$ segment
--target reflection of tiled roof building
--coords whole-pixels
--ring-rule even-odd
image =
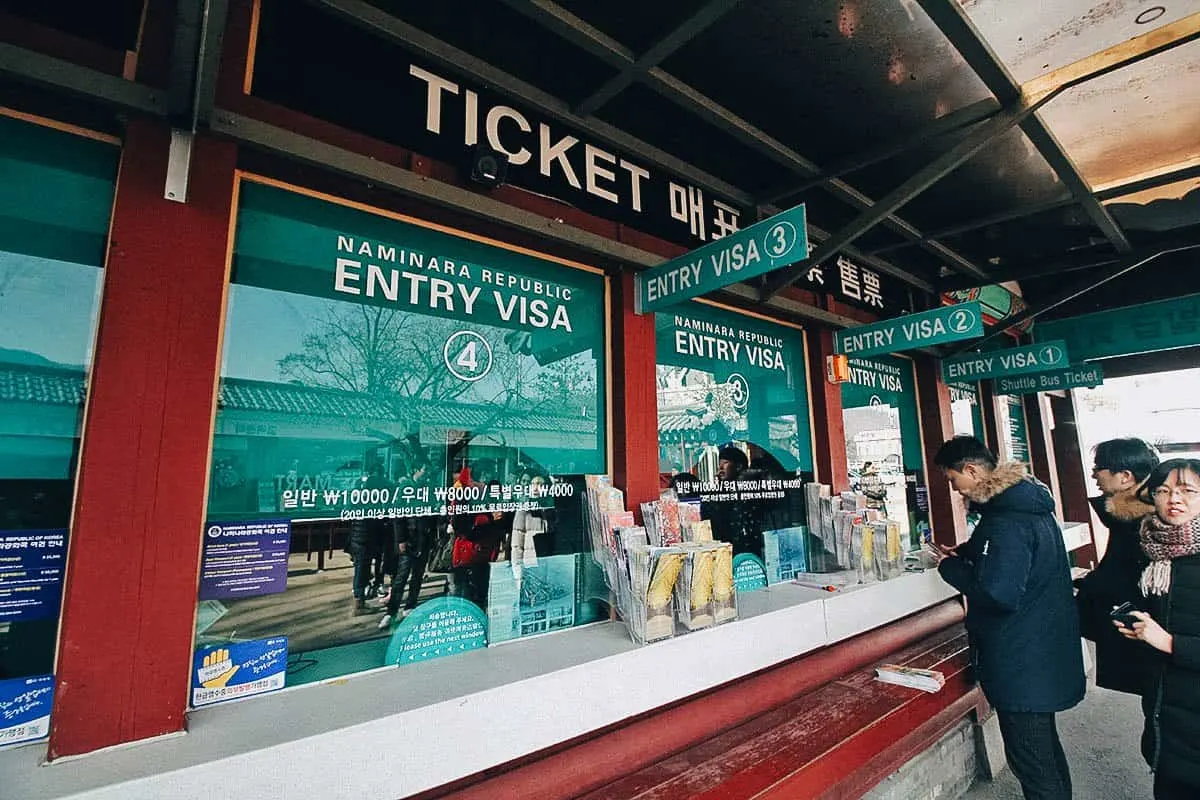
[[[406,421],[401,405],[359,393],[298,385],[239,379],[224,379],[219,384],[218,405],[219,410],[278,414],[296,417],[348,418],[393,422]],[[487,424],[512,429],[588,434],[597,432],[597,420],[581,416],[559,415],[517,406],[504,410],[483,405],[423,402],[417,405],[417,420],[424,426],[470,429]],[[51,405],[79,406],[84,402],[86,383],[83,370],[0,362],[0,402],[18,402]]]
[[[292,384],[286,384],[238,379],[223,379],[220,384],[218,408],[228,411],[260,412],[300,416],[368,419],[383,422],[407,422],[402,402],[389,402],[360,393]],[[544,413],[517,406],[505,409],[475,404],[420,402],[416,408],[416,420],[423,426],[470,429],[489,424],[500,427],[530,431],[553,431],[573,433],[596,433],[596,421],[582,416],[571,417]]]
[[[1,363],[0,368],[0,401],[76,406],[82,404],[85,393],[85,376],[83,370],[7,363]]]
[[[382,420],[394,419],[395,413],[388,405],[367,395],[336,390],[315,388],[299,385],[235,379],[226,379],[219,382],[218,409],[272,412],[304,416],[343,417],[351,416]]]
[[[468,429],[499,419],[502,425],[522,428],[526,430],[559,431],[577,433],[595,433],[597,421],[582,416],[572,417],[525,412],[519,407],[510,408],[502,412],[498,409],[480,405],[444,405],[432,403],[421,403],[418,412],[421,423]]]

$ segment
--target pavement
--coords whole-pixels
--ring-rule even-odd
[[[1090,680],[1087,694],[1079,706],[1058,715],[1058,729],[1070,765],[1074,797],[1083,800],[1149,800],[1152,796],[1152,776],[1139,750],[1143,719],[1139,698],[1131,695],[1098,688]],[[982,777],[961,800],[1022,800],[1020,785],[1007,767],[993,782]]]

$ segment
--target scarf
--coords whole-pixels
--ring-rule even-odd
[[[1142,574],[1139,584],[1144,595],[1167,595],[1171,580],[1171,559],[1200,554],[1200,516],[1181,526],[1174,526],[1164,523],[1155,515],[1150,515],[1143,521],[1140,533],[1140,542],[1143,551],[1151,561]]]

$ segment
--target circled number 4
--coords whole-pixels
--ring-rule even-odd
[[[473,372],[478,369],[477,348],[477,343],[474,341],[469,341],[460,353],[455,362],[457,366],[463,367]]]

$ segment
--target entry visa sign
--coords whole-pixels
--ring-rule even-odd
[[[988,378],[995,378],[1041,372],[1070,366],[1064,341],[1056,340],[1018,348],[960,355],[942,360],[942,374],[946,382],[976,381]]]
[[[1060,390],[1082,387],[1093,388],[1103,383],[1103,368],[1097,364],[1084,364],[1057,370],[1013,377],[1003,377],[995,379],[995,390],[998,395],[1017,395]]]
[[[837,331],[834,335],[835,353],[858,356],[869,356],[903,351],[928,346],[966,340],[980,337],[985,333],[980,301],[971,301],[867,325]]]
[[[641,314],[652,312],[729,285],[757,276],[802,260],[809,255],[805,208],[802,204],[675,258],[635,276],[635,310]]]

